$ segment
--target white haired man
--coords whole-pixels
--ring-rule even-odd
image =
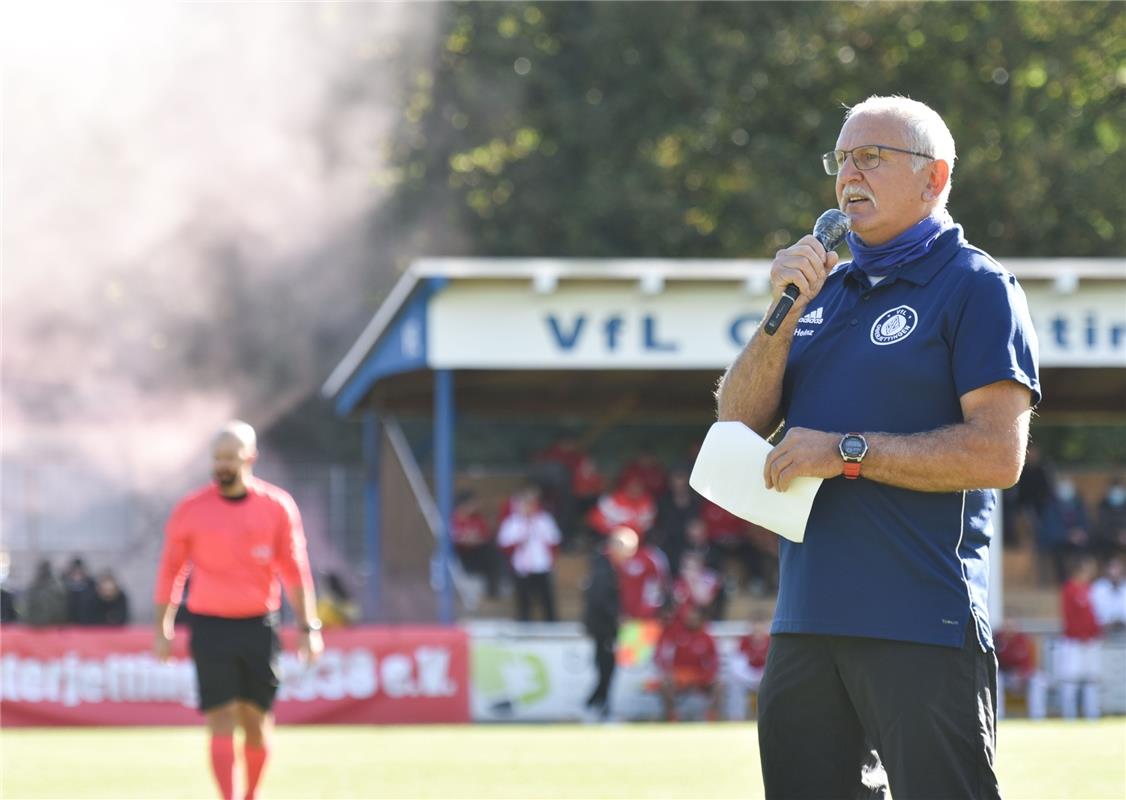
[[[783,492],[797,476],[823,477],[802,544],[781,541],[779,594],[772,627],[772,645],[760,693],[760,755],[768,798],[882,797],[889,787],[897,798],[998,798],[995,764],[996,663],[987,611],[988,555],[995,490],[1015,484],[1023,465],[1031,409],[1040,399],[1036,341],[1023,292],[1011,274],[966,240],[945,210],[956,148],[942,117],[925,105],[902,97],[872,97],[849,110],[834,149],[821,158],[828,174],[836,176],[836,198],[852,224],[848,240],[854,261],[843,265],[811,235],[776,253],[770,272],[775,301],[790,283],[801,289],[793,310],[773,338],[759,330],[726,373],[717,391],[718,419],[741,421],[764,436],[781,437],[759,479]]]
[[[272,718],[271,709],[280,679],[277,616],[280,606],[279,578],[286,588],[299,626],[298,648],[303,660],[316,660],[323,648],[305,539],[298,509],[289,493],[251,475],[257,455],[255,431],[248,423],[231,421],[213,438],[213,483],[188,495],[176,506],[168,522],[154,596],[156,606],[155,655],[165,661],[170,655],[176,610],[182,598],[185,579],[192,573],[188,605],[192,615],[191,653],[198,675],[200,710],[205,714],[210,735],[210,762],[223,799],[234,797],[234,730],[240,726],[244,731],[245,798],[254,798],[266,762]]]

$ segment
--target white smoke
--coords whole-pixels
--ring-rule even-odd
[[[340,327],[373,309],[393,267],[364,238],[385,193],[386,145],[400,117],[401,84],[430,57],[440,6],[427,4],[67,3],[4,3],[3,146],[3,546],[28,554],[68,548],[66,538],[112,544],[151,534],[152,519],[134,514],[129,496],[167,495],[206,478],[202,454],[210,431],[233,414],[263,427],[315,387],[341,352],[322,345],[357,329]]]

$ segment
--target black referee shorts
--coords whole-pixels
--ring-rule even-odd
[[[994,763],[996,735],[996,661],[993,653],[980,650],[971,620],[962,649],[860,637],[779,634],[773,637],[760,691],[758,735],[765,790],[768,800],[886,798],[889,787],[896,800],[971,800],[1000,798]]]
[[[276,628],[276,615],[270,615],[247,618],[227,618],[194,614],[191,621],[192,630],[190,649],[197,673],[199,688],[199,709],[204,712],[235,700],[251,701],[265,712],[271,710],[280,681],[280,643]]]

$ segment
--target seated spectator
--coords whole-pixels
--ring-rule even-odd
[[[719,660],[715,641],[705,628],[703,617],[698,609],[688,606],[680,623],[671,623],[664,628],[655,648],[654,660],[660,674],[660,689],[665,721],[678,720],[677,702],[684,695],[691,692],[703,693],[708,701],[707,720],[717,720],[719,705],[719,685],[717,680]]]
[[[1041,719],[1046,716],[1047,702],[1047,681],[1045,675],[1038,668],[1037,648],[1035,640],[1027,633],[1007,624],[993,633],[998,666],[997,709],[998,718],[1004,718],[1006,713],[1006,694],[1011,692],[1023,695],[1026,701],[1029,719]]]
[[[690,552],[699,555],[707,569],[715,573],[719,579],[718,593],[711,610],[711,618],[717,620],[725,619],[728,599],[728,587],[722,571],[723,567],[723,553],[711,545],[708,535],[707,527],[704,521],[698,517],[689,521],[686,527],[686,536],[688,544],[685,555]]]
[[[558,524],[565,539],[570,531],[575,527],[575,506],[572,490],[573,475],[584,455],[577,441],[568,436],[533,454],[527,476],[530,482],[535,483],[541,491],[540,502],[544,510],[551,514]]]
[[[603,493],[605,488],[605,480],[593,458],[584,455],[572,474],[572,494],[575,504],[576,515],[580,517],[586,515],[595,504]]]
[[[1114,557],[1106,564],[1103,575],[1092,584],[1090,593],[1096,619],[1100,625],[1104,636],[1117,637],[1126,634],[1126,577],[1122,558]]]
[[[361,619],[361,610],[341,576],[336,572],[328,572],[317,592],[317,614],[324,628],[335,628],[351,626]]]
[[[623,467],[619,475],[618,484],[623,485],[635,479],[640,480],[647,494],[653,498],[659,498],[667,489],[667,472],[665,467],[649,449],[643,448],[637,452],[634,458]]]
[[[130,615],[128,597],[121,588],[111,570],[107,569],[100,573],[96,582],[94,597],[89,624],[101,626],[122,626],[128,624],[130,620]]]
[[[500,557],[495,545],[493,531],[480,510],[478,500],[472,492],[464,492],[458,496],[451,521],[451,538],[460,563],[467,573],[478,575],[485,580],[487,597],[494,598],[498,596],[501,565]]]
[[[703,498],[699,514],[706,524],[710,543],[723,557],[725,565],[733,563],[738,567],[743,582],[755,595],[762,595],[776,589],[777,563],[777,536],[745,521]]]
[[[497,538],[497,546],[509,557],[514,574],[517,606],[516,615],[519,621],[530,621],[533,600],[539,604],[545,621],[556,621],[556,616],[552,572],[556,553],[561,541],[561,534],[555,521],[540,505],[540,493],[538,487],[528,484],[514,498],[512,513],[502,521]]]
[[[627,558],[616,563],[618,575],[620,614],[623,619],[657,619],[661,616],[669,576],[667,564],[662,553],[658,549],[648,545],[642,544]]]
[[[1116,477],[1112,481],[1098,507],[1093,546],[1096,554],[1105,559],[1126,556],[1126,484],[1121,477]]]
[[[688,606],[700,609],[706,619],[714,619],[715,606],[722,587],[722,578],[716,571],[706,566],[703,555],[690,550],[682,558],[680,573],[673,583],[670,595],[672,616],[673,620],[679,620]]]
[[[654,501],[646,491],[644,484],[639,478],[632,477],[611,493],[603,495],[587,515],[587,522],[594,531],[601,536],[605,536],[618,527],[628,527],[636,531],[643,542],[655,521],[656,509]]]
[[[1037,530],[1045,507],[1052,497],[1055,480],[1053,467],[1043,456],[1039,446],[1031,442],[1027,449],[1025,466],[1014,489],[1015,522],[1019,522],[1022,531],[1028,533]],[[1013,538],[1017,533],[1017,524],[1007,525],[1004,536],[1011,544]]]
[[[733,654],[729,666],[729,674],[727,720],[747,720],[747,702],[750,695],[757,694],[765,668],[770,644],[769,626],[765,621],[756,620],[749,632],[740,638],[737,649]]]
[[[1045,505],[1038,530],[1038,546],[1042,559],[1050,560],[1053,566],[1057,582],[1061,584],[1067,579],[1067,565],[1071,559],[1089,552],[1091,545],[1090,527],[1086,510],[1082,499],[1076,491],[1074,483],[1069,479],[1063,478],[1058,481],[1054,495]]]
[[[84,562],[81,558],[76,557],[71,562],[63,574],[62,579],[66,592],[67,610],[67,623],[74,625],[87,625],[92,624],[94,617],[94,606],[96,595],[96,586],[93,578],[86,569]]]
[[[671,573],[675,575],[679,573],[681,555],[688,546],[687,535],[687,528],[689,521],[697,517],[701,498],[689,486],[689,471],[687,467],[677,466],[669,471],[667,489],[658,499],[655,525],[650,539],[651,543],[661,548],[667,558]]]
[[[17,612],[24,623],[30,626],[41,627],[64,625],[67,621],[67,600],[66,591],[59,579],[54,575],[49,561],[44,560],[38,565],[35,577],[22,598],[22,608]]]
[[[1095,616],[1090,592],[1092,581],[1098,571],[1094,557],[1084,555],[1076,559],[1069,579],[1063,586],[1060,593],[1063,634],[1057,646],[1056,676],[1060,683],[1061,715],[1067,720],[1077,716],[1079,693],[1082,685],[1082,704],[1085,717],[1092,719],[1100,717],[1099,685],[1101,680],[1101,628]]]

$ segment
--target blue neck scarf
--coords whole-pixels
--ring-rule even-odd
[[[867,245],[854,233],[850,231],[846,238],[853,257],[853,265],[870,278],[886,277],[902,266],[923,257],[931,250],[941,234],[955,226],[948,213],[941,211],[932,216],[928,216],[891,240],[875,247]]]

